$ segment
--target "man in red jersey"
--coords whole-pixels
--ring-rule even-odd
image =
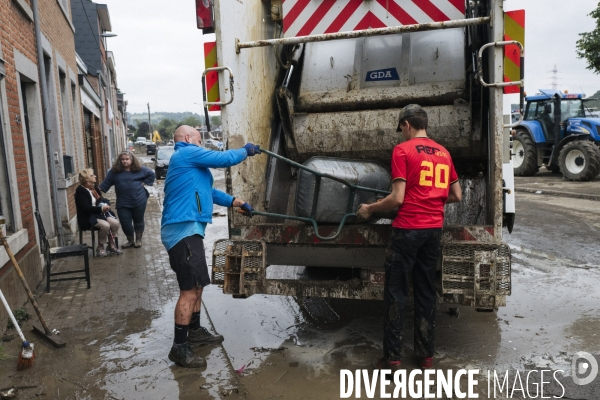
[[[446,149],[428,137],[426,131],[428,123],[427,114],[420,106],[412,104],[401,109],[397,131],[401,131],[405,141],[394,148],[392,159],[392,193],[379,202],[371,204],[361,204],[357,212],[358,217],[368,219],[373,213],[388,211],[398,207],[398,213],[392,224],[393,233],[386,252],[384,300],[384,331],[383,358],[375,362],[375,368],[397,370],[401,367],[404,327],[404,310],[408,295],[408,283],[412,276],[414,296],[414,350],[417,361],[422,368],[433,368],[436,298],[435,277],[444,217],[444,204],[461,201],[462,193],[450,154]]]

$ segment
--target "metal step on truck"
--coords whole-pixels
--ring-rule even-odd
[[[421,104],[430,116],[428,134],[451,152],[463,192],[463,202],[446,206],[439,274],[439,295],[442,302],[472,306],[481,311],[493,311],[504,305],[511,292],[511,256],[509,247],[502,242],[503,226],[513,229],[514,211],[513,168],[511,162],[510,120],[503,120],[503,89],[513,86],[522,96],[523,74],[512,80],[504,70],[505,57],[518,64],[523,62],[522,45],[504,31],[506,17],[500,0],[469,2],[462,0],[411,1],[405,0],[305,0],[221,1],[197,0],[198,27],[216,36],[215,43],[205,43],[208,69],[204,72],[205,108],[220,107],[224,142],[229,149],[243,146],[246,142],[258,143],[269,152],[226,170],[226,191],[251,203],[259,213],[252,218],[236,213],[228,213],[229,237],[214,244],[212,269],[213,283],[222,285],[225,293],[240,297],[263,294],[358,299],[382,299],[385,251],[391,232],[391,218],[359,221],[352,217],[361,202],[372,201],[379,195],[373,190],[390,190],[390,161],[393,148],[403,139],[396,129],[399,110],[408,104]],[[525,14],[514,24],[522,29]],[[338,270],[340,274],[321,274]]]

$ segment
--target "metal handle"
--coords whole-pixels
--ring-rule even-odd
[[[345,214],[336,231],[330,236],[321,236],[319,233],[319,229],[316,220],[309,218],[295,216],[264,212],[256,211],[252,211],[252,215],[256,215],[270,217],[274,217],[278,218],[296,220],[311,224],[312,224],[315,236],[320,240],[326,241],[336,239],[340,234],[344,225],[345,225],[347,218],[355,216],[355,214],[351,213]],[[243,215],[248,216],[250,215],[242,212]]]
[[[222,101],[216,102],[212,102],[204,101],[203,103],[204,107],[212,106],[213,105],[224,106],[229,104],[233,102],[234,98],[234,79],[232,71],[227,67],[214,67],[205,69],[202,75],[203,88],[204,94],[204,98],[207,99],[208,95],[206,89],[207,85],[205,83],[207,73],[213,71],[222,71],[227,70],[229,73],[230,95],[230,99],[226,102]]]
[[[355,185],[344,179],[336,177],[332,175],[314,170],[270,151],[260,148],[260,152],[285,162],[297,168],[304,170],[317,176],[319,178],[327,178],[338,182],[348,186],[351,190],[348,202],[347,212],[343,217],[336,231],[330,236],[322,236],[319,234],[317,222],[314,218],[309,218],[296,216],[254,211],[249,215],[241,210],[240,213],[250,217],[254,215],[287,219],[296,220],[312,224],[315,236],[320,240],[326,241],[335,239],[339,236],[348,218],[356,215],[350,211],[353,204],[354,191],[359,190],[367,191],[388,196],[390,192],[382,190]],[[316,200],[318,196],[315,195],[313,199],[313,211],[316,207]],[[318,194],[317,191],[319,186],[317,183],[314,194]]]
[[[523,120],[524,120],[524,115],[522,111],[519,115],[519,118],[515,123],[511,124],[506,124],[502,126],[505,128],[512,128],[517,126],[520,125]]]
[[[503,41],[488,43],[481,47],[478,54],[478,75],[480,83],[485,87],[495,87],[518,86],[520,87],[520,107],[521,111],[519,120],[513,124],[504,125],[505,128],[511,128],[520,124],[524,118],[523,112],[524,104],[524,47],[520,42],[513,40],[509,41]],[[511,82],[498,82],[489,84],[484,81],[483,76],[482,56],[484,51],[485,50],[490,47],[503,47],[508,45],[517,45],[520,49],[520,80]]]
[[[523,46],[520,42],[512,40],[514,41],[504,41],[488,43],[482,46],[479,51],[478,56],[478,74],[480,82],[484,87],[494,87],[517,86],[524,87],[524,82],[522,78],[520,81],[506,82],[499,82],[488,84],[483,80],[483,76],[482,55],[484,50],[490,47],[503,47],[509,45],[517,45],[520,47],[521,67],[521,78],[523,77],[523,73],[524,67],[523,63],[524,57],[524,50]]]
[[[346,180],[332,175],[314,170],[299,163],[295,162],[280,155],[267,150],[261,148],[260,152],[272,157],[276,158],[289,164],[297,168],[304,170],[322,178],[327,178],[336,181],[345,185],[352,189],[358,190],[362,190],[380,194],[387,196],[391,193],[388,191],[361,186],[353,184]]]

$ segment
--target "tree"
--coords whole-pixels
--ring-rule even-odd
[[[158,123],[157,128],[161,136],[164,140],[167,140],[173,138],[173,134],[179,125],[175,120],[167,118],[164,118]]]
[[[148,137],[149,129],[148,123],[144,121],[145,122],[141,122],[138,124],[138,128],[136,134],[139,138],[139,136]]]
[[[179,126],[184,125],[188,125],[192,127],[201,126],[201,124],[202,124],[200,120],[194,116],[189,116],[182,120],[178,125]]]
[[[166,128],[172,125],[176,125],[177,124],[176,121],[172,120],[168,118],[165,118],[161,120],[158,125],[160,127]]]
[[[130,124],[127,126],[128,132],[129,133],[136,133],[137,129],[134,125]]]
[[[210,116],[210,121],[211,125],[216,126],[220,126],[221,124],[221,117],[220,115],[216,115],[214,116]]]
[[[596,28],[592,31],[579,34],[581,38],[576,43],[578,58],[585,58],[588,64],[587,69],[591,70],[595,73],[600,73],[600,3],[597,8],[588,15],[595,19],[596,19]]]

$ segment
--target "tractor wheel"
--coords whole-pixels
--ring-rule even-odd
[[[531,176],[538,172],[539,168],[537,164],[537,156],[535,144],[528,133],[519,130],[513,139],[513,152],[514,154],[513,159],[514,173],[518,176]]]
[[[600,152],[594,143],[583,140],[576,140],[566,144],[561,150],[559,157],[559,163],[560,169],[564,177],[569,180],[580,181],[588,181],[594,178],[600,170]]]

